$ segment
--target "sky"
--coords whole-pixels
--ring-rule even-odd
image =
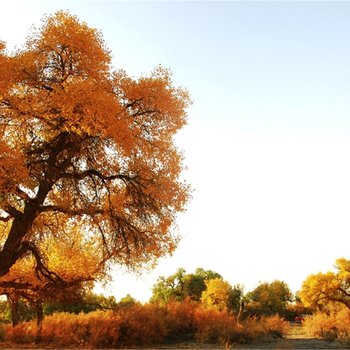
[[[284,280],[295,293],[309,274],[331,270],[337,257],[349,258],[350,226],[350,91],[350,2],[346,1],[129,1],[53,1],[13,0],[2,3],[0,26],[0,40],[7,42],[9,49],[22,46],[32,25],[40,26],[42,16],[64,8],[101,32],[113,55],[113,65],[136,77],[148,73],[159,64],[172,70],[174,84],[188,88],[194,104],[188,109],[188,124],[176,137],[178,148],[184,152],[186,169],[182,175],[193,188],[192,198],[185,213],[178,215],[177,226],[182,239],[173,256],[161,259],[153,272],[143,271],[138,276],[116,267],[112,272],[113,279],[102,291],[119,299],[129,293],[138,300],[147,301],[151,295],[151,289],[159,275],[168,276],[182,266],[189,274],[199,267],[216,271],[232,284],[243,284],[246,292],[255,288],[259,282],[270,282],[276,279]]]

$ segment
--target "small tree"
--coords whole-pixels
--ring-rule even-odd
[[[249,313],[258,314],[271,315],[278,314],[281,316],[285,316],[287,307],[288,304],[293,301],[293,295],[288,286],[285,282],[277,280],[270,283],[266,282],[261,283],[252,291],[247,294],[246,297],[248,301],[247,309]]]
[[[128,308],[133,306],[139,302],[129,294],[128,293],[125,297],[121,298],[121,299],[117,304],[118,307],[121,308]]]
[[[201,301],[206,307],[213,308],[220,310],[223,310],[227,308],[228,301],[229,295],[230,287],[229,283],[219,278],[206,281],[206,288],[203,292],[201,297]]]

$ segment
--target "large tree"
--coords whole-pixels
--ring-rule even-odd
[[[301,300],[305,306],[314,309],[322,309],[332,304],[341,304],[350,309],[350,261],[343,258],[336,260],[335,266],[337,270],[336,272],[331,271],[324,273],[313,274],[307,277],[302,286],[300,293]]]
[[[150,76],[133,79],[122,70],[112,71],[111,58],[100,33],[66,12],[58,12],[44,19],[42,27],[37,31],[31,32],[24,47],[13,54],[8,54],[0,42],[0,221],[7,227],[0,232],[0,276],[7,274],[16,261],[32,253],[42,274],[49,275],[42,260],[42,253],[37,243],[42,237],[63,234],[59,229],[68,221],[79,220],[88,240],[98,237],[103,259],[134,266],[151,262],[163,255],[173,251],[179,239],[173,229],[176,213],[182,211],[188,198],[188,186],[179,179],[182,168],[182,157],[173,142],[173,136],[186,122],[185,110],[190,102],[187,91],[173,86],[169,71],[158,66]]]

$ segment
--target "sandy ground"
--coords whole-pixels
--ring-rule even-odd
[[[329,341],[322,339],[311,338],[307,333],[304,332],[301,326],[292,326],[288,335],[284,338],[272,338],[262,342],[251,344],[228,344],[220,346],[213,344],[184,343],[179,344],[175,344],[172,346],[165,346],[163,349],[238,349],[350,349],[350,342],[347,343],[338,341]]]

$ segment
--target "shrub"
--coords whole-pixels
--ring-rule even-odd
[[[53,315],[45,317],[43,324],[41,335],[42,341],[53,344],[57,347],[78,346],[84,346],[89,345],[102,348],[107,347],[115,347],[118,343],[120,319],[111,312],[96,311],[88,314],[82,314],[57,313]],[[36,326],[34,321],[22,323],[15,327],[8,325],[6,327],[6,335],[5,339],[11,341],[21,343],[31,343],[35,340]]]
[[[244,321],[242,328],[237,326],[235,317],[225,310],[221,311],[214,309],[206,309],[197,302],[188,300],[183,302],[172,302],[165,306],[150,304],[142,305],[138,304],[114,311],[96,311],[86,314],[80,314],[58,313],[45,317],[42,328],[41,337],[42,341],[56,348],[73,347],[110,348],[144,346],[164,343],[164,341],[182,341],[194,339],[200,342],[228,344],[234,342],[248,342],[271,334],[280,335],[285,334],[288,323],[277,316],[272,317],[250,318]],[[35,341],[36,327],[34,320],[19,325],[14,328],[10,325],[4,325],[5,334],[5,340],[23,343],[31,343]]]
[[[92,314],[89,323],[89,337],[88,342],[91,347],[96,348],[115,348],[119,346],[120,340],[120,328],[122,321],[119,315],[110,311],[102,312],[104,311],[99,311]]]
[[[243,322],[243,329],[240,335],[241,337],[240,341],[248,342],[255,341],[255,342],[264,338],[268,338],[274,336],[283,337],[288,331],[290,326],[289,322],[286,321],[277,315],[273,316],[252,317],[248,318]]]
[[[226,310],[221,311],[214,309],[205,309],[198,307],[195,313],[195,339],[200,342],[215,343],[223,343],[225,344],[231,341],[239,332],[238,328],[236,325],[236,321],[234,316],[229,314]]]
[[[166,330],[166,341],[181,341],[192,340],[194,335],[194,322],[196,309],[198,308],[198,303],[190,299],[186,299],[182,302],[173,301],[167,304],[165,308],[165,317],[164,322]]]
[[[120,330],[120,346],[143,345],[156,343],[160,343],[164,340],[166,333],[166,329],[164,323],[164,312],[162,308],[156,305],[151,304],[141,305],[136,304],[132,307],[120,310],[119,314],[121,319]]]
[[[313,316],[307,317],[303,323],[304,329],[311,335],[317,337],[321,337],[330,340],[339,339],[346,340],[350,340],[350,310],[346,308],[341,308],[343,309],[337,311],[333,311],[329,313],[319,312],[315,313]]]
[[[260,321],[268,334],[273,336],[282,337],[286,334],[287,334],[290,328],[290,323],[277,315],[273,315],[275,316],[267,317],[263,317]]]
[[[36,326],[34,322],[30,320],[30,322],[21,323],[14,327],[8,323],[5,327],[4,325],[5,333],[4,339],[8,341],[20,343],[31,343],[35,341]]]

